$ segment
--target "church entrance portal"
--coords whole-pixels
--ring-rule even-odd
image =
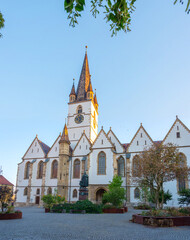
[[[36,198],[35,203],[39,205],[40,199],[39,195],[38,197],[37,195]]]
[[[103,194],[106,192],[105,189],[99,189],[96,193],[96,201],[97,203],[101,203],[102,201]]]

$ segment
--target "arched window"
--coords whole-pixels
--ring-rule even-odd
[[[52,194],[52,188],[50,187],[48,187],[47,192],[48,196],[50,194]]]
[[[42,179],[43,173],[43,161],[40,161],[38,165],[38,176],[36,176],[40,179]]]
[[[24,192],[24,196],[27,196],[28,192],[28,188],[26,187],[25,186]]]
[[[138,187],[136,189],[135,187],[134,193],[134,197],[135,199],[139,199],[140,197],[140,191]]]
[[[57,178],[58,166],[58,162],[59,161],[55,160],[52,162],[51,171],[51,178]]]
[[[80,161],[81,160],[77,159],[74,161],[73,172],[73,178],[80,178]]]
[[[73,191],[73,198],[77,198],[77,190],[75,188]]]
[[[181,175],[178,177],[177,178],[177,185],[178,191],[181,191],[187,188],[187,176]],[[178,158],[179,166],[182,167],[186,166],[187,162],[186,161],[186,157],[183,153],[179,153],[178,156]]]
[[[106,173],[106,154],[104,152],[100,152],[98,155],[98,174],[101,175],[105,175]]]
[[[117,161],[118,168],[117,166],[118,172],[118,176],[124,177],[125,175],[125,170],[124,172],[125,167],[123,166],[125,166],[124,162],[124,158],[122,156],[120,157],[119,158]]]
[[[77,108],[77,113],[79,113],[77,114],[82,113],[82,106],[80,104]]]
[[[139,177],[140,175],[140,159],[138,155],[135,155],[133,159],[132,172],[133,177]]]
[[[30,163],[31,162],[27,162],[25,165],[25,172],[24,177],[25,179],[29,179]]]
[[[37,195],[41,194],[40,193],[40,189],[37,189],[36,192]]]

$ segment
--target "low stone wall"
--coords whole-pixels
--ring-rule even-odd
[[[190,216],[171,217],[153,217],[138,215],[133,215],[132,218],[132,222],[140,224],[147,225],[155,227],[166,227],[183,226],[190,226]]]

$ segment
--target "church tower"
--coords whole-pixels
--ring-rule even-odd
[[[68,122],[67,124],[69,137],[72,149],[74,148],[81,136],[85,130],[86,135],[92,143],[94,141],[97,135],[98,129],[98,104],[96,94],[94,95],[89,68],[87,53],[87,46],[86,50],[83,64],[81,73],[76,92],[75,93],[75,88],[74,83],[69,96],[68,111]]]

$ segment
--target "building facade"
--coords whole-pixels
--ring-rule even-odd
[[[126,190],[126,195],[127,203],[135,203],[139,202],[139,188],[132,182],[133,174],[133,169],[137,167],[138,159],[138,155],[147,148],[154,144],[161,144],[172,143],[177,145],[181,157],[190,165],[190,131],[181,121],[177,116],[172,126],[162,141],[153,141],[152,139],[141,124],[130,143],[126,144],[121,143],[116,135],[111,129],[106,133],[103,128],[98,132],[98,109],[99,107],[96,94],[93,90],[87,55],[86,51],[78,86],[76,90],[73,84],[69,97],[67,123],[64,127],[62,134],[59,135],[51,147],[39,140],[38,136],[36,136],[18,165],[16,189],[17,187],[17,194],[16,199],[17,205],[29,205],[41,203],[41,197],[45,194],[53,194],[57,192],[65,197],[68,202],[76,202],[79,198],[79,182],[85,170],[89,177],[89,192],[88,199],[94,202],[100,202],[103,194],[107,189],[109,183],[116,173],[123,178],[123,186]],[[177,205],[178,192],[181,188],[188,187],[188,180],[182,182],[178,178],[174,181],[170,182],[165,185],[165,190],[169,189],[174,198],[167,204],[173,206]]]

